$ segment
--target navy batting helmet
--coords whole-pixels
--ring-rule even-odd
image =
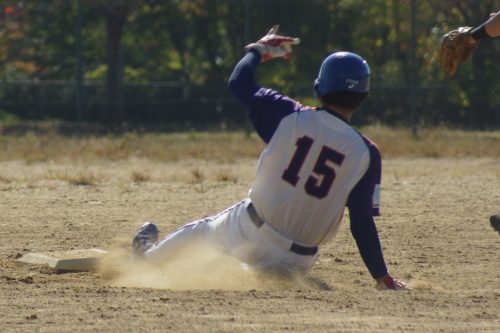
[[[318,77],[315,81],[314,88],[319,98],[333,92],[342,91],[365,93],[369,92],[370,76],[370,69],[366,61],[357,54],[349,52],[336,52],[327,57],[323,62],[320,69]]]

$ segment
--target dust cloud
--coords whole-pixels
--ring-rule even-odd
[[[444,292],[445,288],[435,283],[431,282],[427,280],[419,279],[413,279],[409,281],[410,287],[415,290],[423,290],[439,292]]]
[[[251,268],[237,259],[204,245],[193,245],[165,262],[148,262],[141,258],[135,258],[131,253],[130,240],[115,240],[108,252],[100,261],[98,272],[103,279],[109,282],[110,286],[179,290],[232,290],[236,291],[255,290],[275,290],[304,289],[326,289],[319,281],[302,276],[285,276],[277,274],[264,273]]]

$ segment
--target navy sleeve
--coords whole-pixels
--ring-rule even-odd
[[[260,88],[255,94],[251,100],[249,114],[251,120],[257,132],[263,140],[267,143],[269,142],[280,123],[283,118],[295,112],[304,111],[310,111],[311,109],[303,106],[298,102],[272,89]]]
[[[387,268],[384,259],[373,215],[378,213],[378,206],[374,211],[373,196],[376,186],[380,184],[381,172],[381,158],[378,150],[371,142],[366,141],[370,151],[370,165],[366,173],[350,193],[347,204],[349,210],[350,226],[351,232],[357,244],[358,249],[363,260],[371,275],[375,279],[385,276],[387,273]]]
[[[256,51],[250,51],[239,61],[229,79],[228,84],[230,90],[236,97],[247,109],[251,120],[255,129],[264,142],[268,143],[274,134],[282,119],[293,112],[302,111],[309,111],[310,108],[302,106],[300,103],[274,90],[260,87],[255,80],[257,66],[260,61],[260,54]]]
[[[252,97],[260,88],[257,84],[255,78],[257,65],[260,63],[260,54],[256,51],[251,50],[238,63],[232,73],[228,81],[228,85],[229,89],[244,106],[248,108],[250,107],[250,101]]]

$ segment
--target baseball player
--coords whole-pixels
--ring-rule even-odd
[[[481,39],[494,38],[500,36],[500,10],[498,12],[491,14],[489,19],[484,22],[476,28],[468,27],[461,27],[455,30],[453,30],[442,36],[438,48],[439,61],[442,67],[450,76],[454,75],[460,63],[466,60]],[[490,222],[492,227],[500,233],[500,213],[490,216]]]
[[[306,106],[272,89],[261,87],[255,80],[258,63],[276,58],[289,58],[293,47],[300,39],[277,35],[277,25],[260,40],[245,47],[246,54],[237,64],[229,80],[229,89],[246,108],[257,132],[267,145],[260,156],[255,181],[247,198],[217,215],[187,224],[158,242],[158,230],[154,223],[146,222],[137,232],[133,240],[134,251],[148,260],[166,260],[190,242],[206,242],[234,256],[257,269],[290,273],[304,273],[310,270],[318,257],[321,246],[335,237],[347,206],[349,213],[351,231],[363,260],[379,290],[409,290],[407,283],[392,277],[387,270],[373,217],[379,213],[381,167],[381,157],[375,144],[351,127],[350,120],[354,110],[369,96],[370,70],[366,61],[358,55],[350,52],[339,52],[329,55],[322,64],[314,88],[321,104],[318,108]]]

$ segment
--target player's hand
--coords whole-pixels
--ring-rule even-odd
[[[377,280],[376,289],[379,290],[387,290],[402,291],[409,290],[411,289],[408,284],[400,280],[394,278],[389,274],[386,275],[386,276],[382,278]]]
[[[279,29],[279,25],[276,25],[271,28],[267,34],[255,43],[248,44],[245,48],[247,52],[252,49],[258,51],[261,56],[261,62],[267,61],[272,59],[281,57],[286,59],[290,58],[292,51],[292,45],[296,45],[300,43],[300,39],[292,37],[277,35],[277,30]]]

